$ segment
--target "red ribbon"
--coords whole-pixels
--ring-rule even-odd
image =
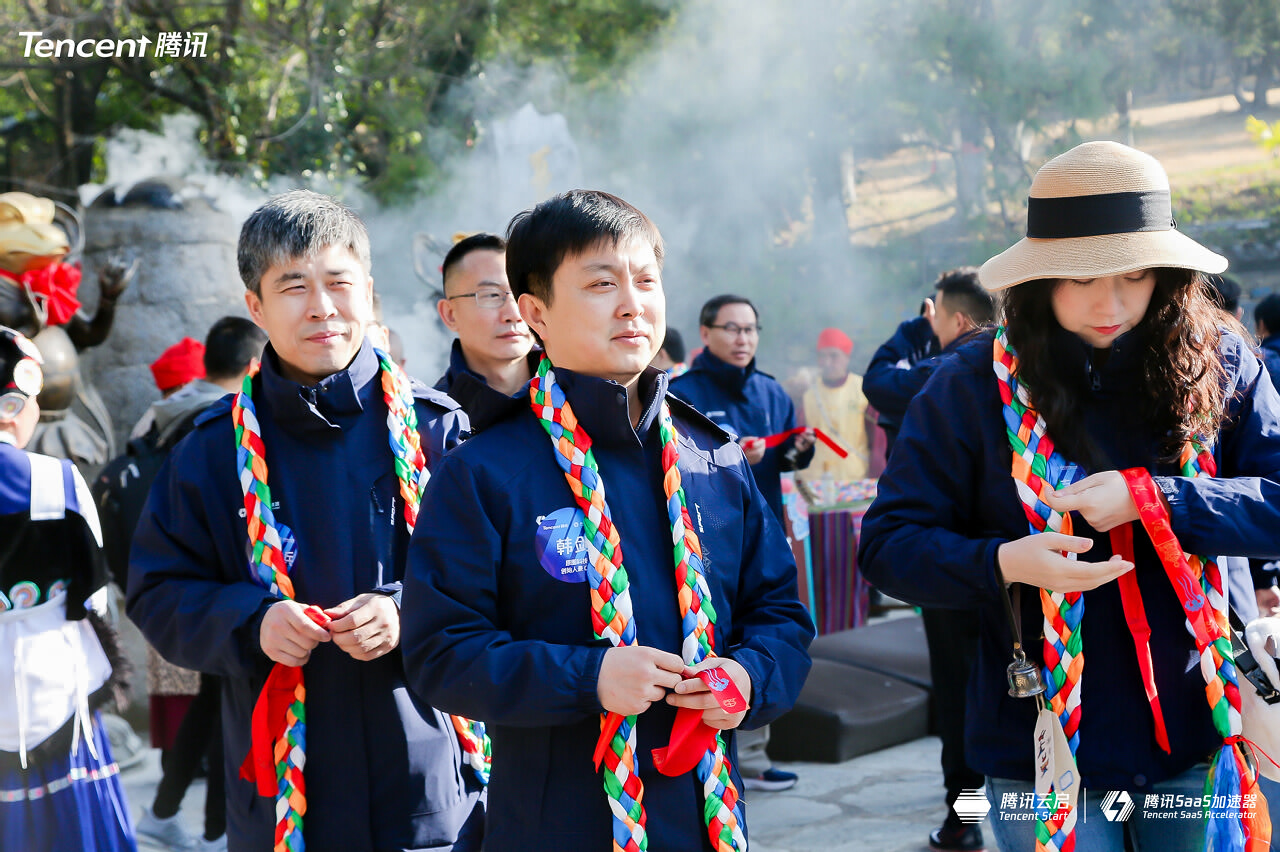
[[[287,710],[295,699],[297,689],[303,682],[302,669],[277,663],[271,671],[254,706],[251,719],[251,747],[240,769],[240,778],[255,783],[259,795],[274,798],[279,786],[274,751],[276,742],[283,736],[287,723]]]
[[[1118,578],[1124,614],[1133,640],[1146,694],[1151,708],[1157,742],[1166,754],[1171,754],[1171,749],[1154,678],[1153,663],[1150,647],[1151,629],[1147,620],[1139,586],[1134,571],[1129,571]],[[1130,522],[1110,530],[1112,551],[1130,563],[1134,563],[1133,530]]]
[[[707,751],[713,747],[718,731],[702,721],[704,711],[692,708],[680,707],[677,712],[668,747],[651,750],[655,767],[660,773],[672,777],[684,774],[694,769]],[[742,713],[749,707],[733,680],[721,666],[699,671],[696,676],[704,682],[723,710],[728,713]]]
[[[66,324],[82,306],[76,296],[81,279],[81,270],[76,266],[65,263],[56,263],[45,267],[31,270],[19,276],[5,270],[0,270],[0,274],[29,288],[34,295],[42,297],[43,305],[47,315],[47,324],[58,326]]]
[[[766,448],[776,447],[791,437],[806,431],[806,427],[798,427],[793,429],[756,439],[764,441]],[[820,429],[813,429],[815,437],[826,445],[839,457],[843,459],[848,457],[848,451]]]
[[[283,737],[287,725],[288,709],[294,701],[299,687],[303,684],[303,671],[301,667],[294,667],[276,663],[269,675],[255,704],[251,719],[251,747],[240,769],[241,778],[256,784],[259,795],[275,798],[279,782],[276,768],[275,743]],[[319,606],[309,605],[303,609],[304,614],[320,627],[327,628],[332,619]]]
[[[1212,607],[1202,591],[1198,578],[1194,576],[1184,552],[1172,530],[1168,512],[1149,473],[1143,468],[1132,468],[1121,471],[1145,529],[1178,596],[1200,647],[1205,647],[1220,637],[1218,625],[1212,617]]]

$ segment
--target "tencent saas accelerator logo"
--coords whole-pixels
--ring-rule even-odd
[[[1108,821],[1117,822],[1125,822],[1130,818],[1135,808],[1135,804],[1129,793],[1125,791],[1108,791],[1103,799],[1100,808],[1104,816]]]

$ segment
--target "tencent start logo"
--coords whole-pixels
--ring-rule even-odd
[[[1129,793],[1125,791],[1108,791],[1104,797],[1100,806],[1102,812],[1107,821],[1118,822],[1126,822],[1134,812],[1135,804]]]
[[[952,807],[963,824],[976,824],[981,822],[986,818],[991,806],[982,789],[964,790],[960,793]]]

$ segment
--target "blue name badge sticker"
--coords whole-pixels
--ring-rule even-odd
[[[565,507],[539,518],[536,536],[536,544],[541,566],[553,579],[568,583],[581,583],[587,580],[588,552],[584,531],[584,516],[582,511],[575,507]]]

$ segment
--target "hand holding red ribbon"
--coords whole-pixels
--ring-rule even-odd
[[[714,742],[720,729],[705,722],[706,709],[700,707],[680,706],[673,726],[669,746],[651,751],[656,769],[664,775],[677,776],[693,770]],[[733,678],[722,665],[699,670],[686,679],[686,683],[692,680],[701,681],[719,709],[729,716],[744,714],[750,707]],[[702,694],[702,689],[682,694],[688,696]],[[674,703],[675,696],[668,696],[668,703]]]
[[[809,431],[806,427],[798,427],[793,429],[755,439],[764,441],[766,448],[774,448],[793,436]],[[811,430],[816,438],[827,446],[840,458],[847,458],[850,453],[832,437],[820,429],[815,428]]]

